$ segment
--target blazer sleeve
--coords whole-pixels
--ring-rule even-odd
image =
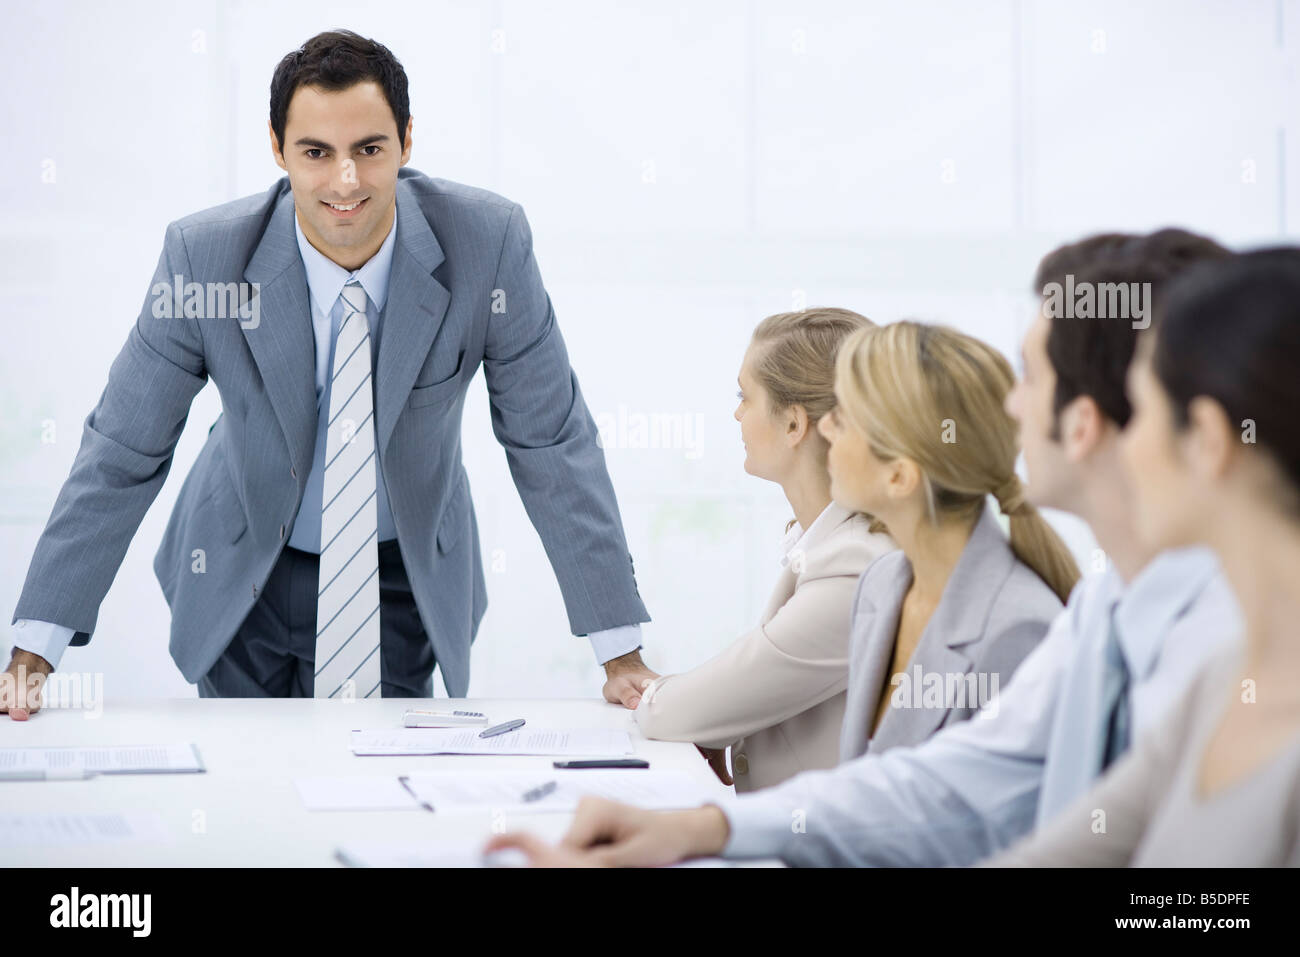
[[[650,620],[636,587],[632,561],[595,425],[581,394],[533,250],[532,235],[522,208],[516,205],[510,214],[496,268],[482,359],[494,434],[504,449],[513,480],[555,573],[574,634],[580,635]]]
[[[793,594],[766,623],[746,633],[719,654],[689,672],[657,678],[644,695],[634,715],[645,737],[664,740],[690,741],[711,748],[723,748],[748,735],[780,723],[844,691],[847,685],[850,607],[857,584],[856,574],[830,574],[801,581]],[[869,561],[864,549],[861,566]]]
[[[105,389],[84,423],[80,447],[38,542],[13,617],[48,621],[75,630],[72,645],[85,645],[95,627],[98,611],[138,527],[165,480],[194,397],[207,381],[200,319],[154,315],[160,285],[169,299],[175,275],[183,282],[194,280],[180,225],[169,225],[149,293],[124,345],[111,366]]]

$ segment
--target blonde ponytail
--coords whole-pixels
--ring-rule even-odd
[[[1015,380],[1010,365],[1002,355],[982,341],[948,327],[905,321],[855,332],[841,347],[837,363],[836,390],[844,415],[870,438],[872,452],[883,461],[908,457],[921,468],[931,520],[940,512],[977,517],[991,494],[1009,519],[1011,548],[1018,559],[1034,571],[1064,603],[1079,577],[1078,566],[1062,541],[1028,500],[1013,467],[1018,453],[1016,425],[1006,412],[1003,403]]]
[[[1020,479],[1014,474],[993,493],[1002,512],[1008,517],[1010,545],[1014,553],[1023,563],[1032,568],[1064,603],[1081,575],[1072,554],[1034,506],[1026,500]]]

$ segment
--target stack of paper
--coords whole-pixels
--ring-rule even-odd
[[[169,745],[41,747],[22,747],[0,748],[0,773],[48,772],[57,773],[88,771],[99,773],[148,773],[201,772],[205,770],[196,748],[191,743]]]
[[[161,816],[155,811],[115,813],[0,813],[0,847],[34,846],[51,847],[145,842],[149,843],[170,842],[170,837]]]

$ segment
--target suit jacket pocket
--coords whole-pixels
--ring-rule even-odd
[[[426,385],[412,387],[408,401],[409,408],[417,408],[450,401],[460,388],[460,373],[463,365],[464,353],[462,352],[458,358],[455,371],[449,376],[439,381]]]
[[[235,491],[223,470],[216,478],[213,491],[205,507],[214,510],[219,522],[219,527],[226,532],[228,541],[232,544],[238,541],[247,530],[247,517]]]

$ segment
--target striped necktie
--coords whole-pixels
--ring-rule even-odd
[[[323,482],[314,697],[370,697],[380,692],[381,673],[375,454],[370,343],[365,291],[354,281],[343,287],[343,317],[335,342]]]

